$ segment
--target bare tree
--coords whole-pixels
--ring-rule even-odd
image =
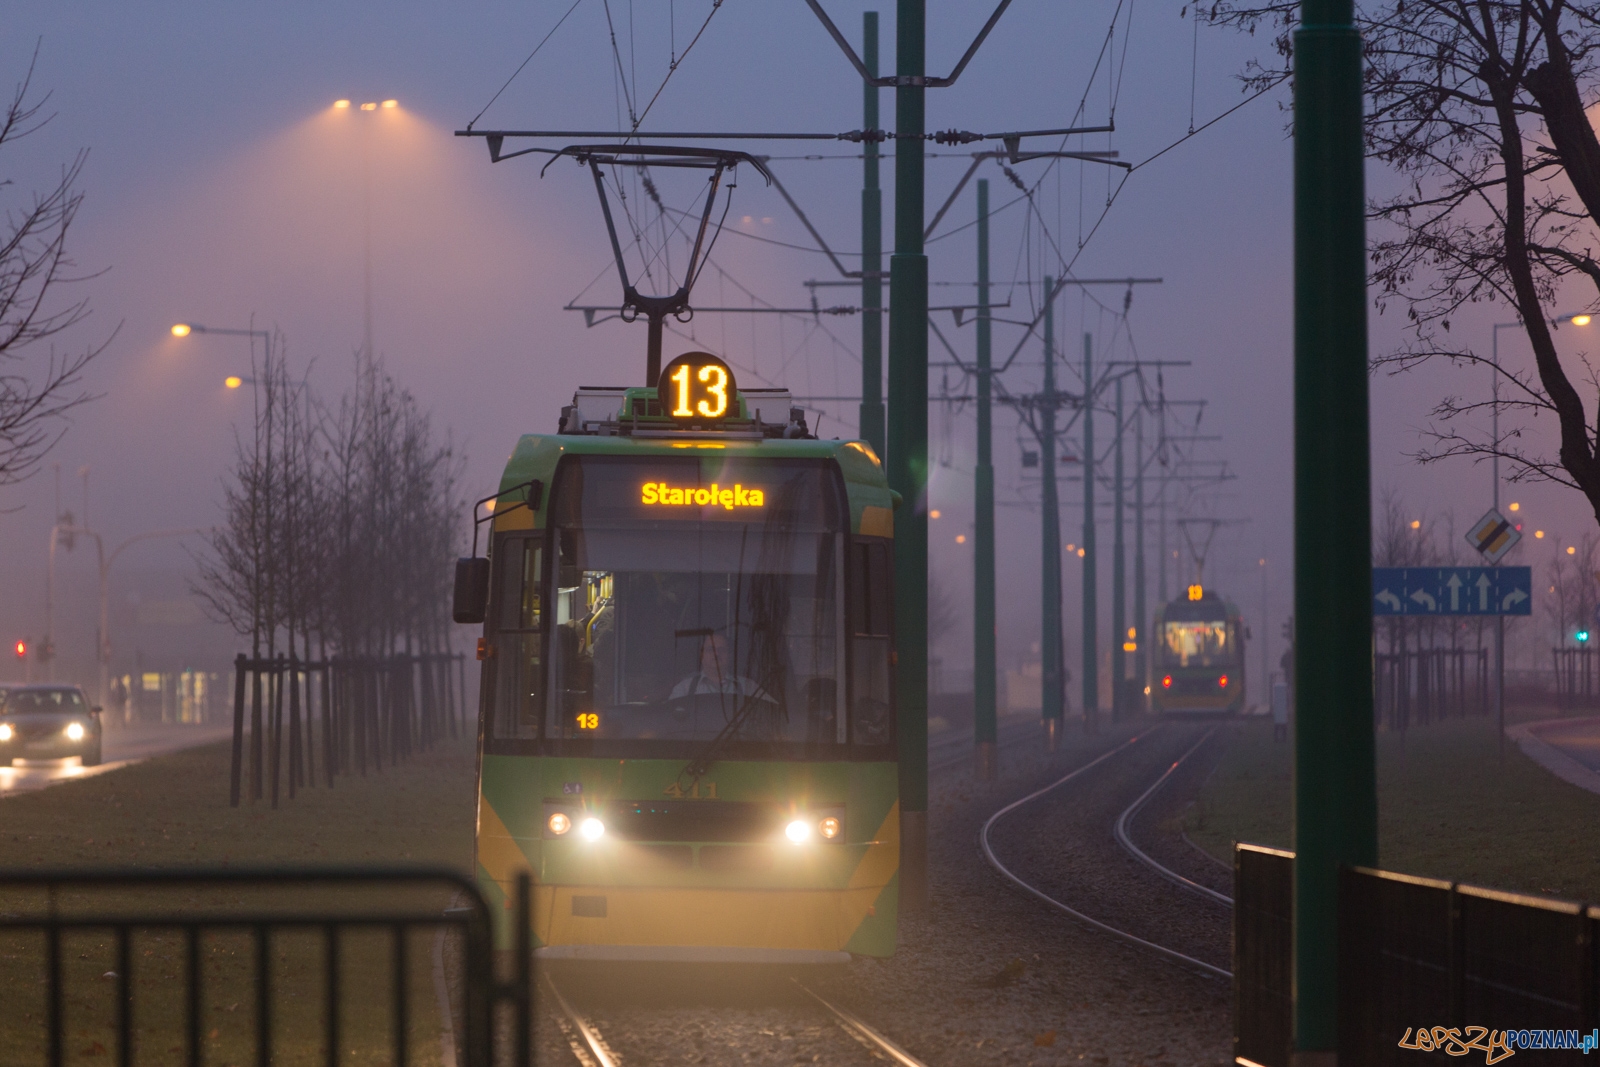
[[[1600,519],[1600,454],[1592,408],[1600,403],[1600,383],[1591,367],[1563,367],[1555,345],[1557,301],[1565,282],[1579,275],[1600,291],[1600,143],[1583,109],[1600,91],[1600,5],[1560,0],[1384,0],[1358,5],[1356,20],[1366,45],[1366,149],[1400,178],[1398,191],[1370,202],[1372,275],[1380,310],[1397,303],[1410,319],[1410,340],[1398,351],[1378,356],[1374,363],[1395,372],[1435,358],[1492,369],[1501,378],[1500,406],[1514,421],[1498,442],[1464,428],[1459,417],[1488,407],[1489,397],[1448,396],[1438,403],[1428,445],[1417,455],[1423,462],[1498,454],[1510,460],[1512,479],[1543,478],[1581,490]],[[1480,303],[1505,304],[1520,318],[1534,355],[1533,371],[1494,366],[1481,348],[1451,336],[1451,319]],[[1251,66],[1246,83],[1260,89],[1288,76],[1295,4],[1224,0],[1210,10],[1213,21],[1250,29],[1273,27],[1280,64]],[[1555,453],[1524,435],[1533,421],[1553,416],[1558,434]]]
[[[66,414],[92,398],[81,387],[82,372],[109,342],[64,354],[51,347],[43,358],[34,355],[34,348],[80,323],[90,314],[88,298],[60,300],[61,286],[87,279],[75,272],[66,241],[83,199],[78,184],[87,155],[82,151],[61,169],[60,177],[44,192],[35,192],[19,206],[8,206],[0,236],[0,485],[13,484],[31,475],[64,431]],[[32,87],[35,57],[0,116],[0,150],[10,149],[14,143],[43,127],[52,117],[41,112],[49,97],[33,98]],[[0,191],[9,195],[15,180],[0,176]]]

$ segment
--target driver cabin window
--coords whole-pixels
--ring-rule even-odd
[[[507,536],[499,544],[494,567],[495,585],[492,609],[495,632],[491,640],[494,650],[491,716],[494,737],[502,739],[536,739],[542,707],[543,672],[542,668],[540,579],[542,572],[542,538],[535,536]]]

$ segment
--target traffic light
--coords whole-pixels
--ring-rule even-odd
[[[1574,636],[1575,640],[1581,644],[1589,642],[1590,632],[1586,629],[1580,629],[1575,632]]]
[[[15,644],[14,649],[16,656],[20,659],[25,659],[28,651],[28,647],[25,640],[18,640]]]

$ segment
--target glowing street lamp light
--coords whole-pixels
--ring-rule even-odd
[[[360,111],[373,111],[377,110],[378,106],[377,102],[368,102],[360,105]]]
[[[181,338],[188,336],[192,332],[192,328],[189,324],[179,323],[171,326],[171,332],[174,337]]]
[[[240,388],[245,383],[245,379],[236,375],[229,375],[224,380],[225,387],[231,390]]]
[[[348,109],[351,105],[351,101],[348,99],[339,99],[334,102],[333,107],[336,109]]]

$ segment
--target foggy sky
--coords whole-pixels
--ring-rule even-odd
[[[0,158],[10,199],[42,185],[81,147],[90,151],[72,249],[95,315],[61,344],[83,346],[116,335],[88,378],[101,399],[80,411],[56,452],[67,505],[79,509],[78,468],[90,466],[90,521],[113,542],[148,529],[208,525],[219,516],[219,483],[250,395],[220,383],[249,362],[243,338],[169,336],[174,321],[283,330],[293,366],[331,396],[344,386],[362,330],[362,150],[372,165],[375,342],[390,369],[467,451],[469,496],[489,493],[518,433],[549,432],[576,385],[642,381],[644,328],[612,322],[588,330],[564,302],[617,302],[595,193],[584,171],[563,162],[541,180],[533,157],[490,166],[482,141],[455,139],[570,4],[296,4],[256,7],[171,2],[118,5],[13,0],[0,50],[0,81],[19,80],[37,41],[36,90],[50,92],[54,122]],[[1089,299],[1070,293],[1060,302],[1056,333],[1067,364],[1081,359],[1083,333],[1095,334],[1098,359],[1191,360],[1163,374],[1169,398],[1208,400],[1202,431],[1224,436],[1201,455],[1228,461],[1238,480],[1195,500],[1191,511],[1239,521],[1216,538],[1206,578],[1239,601],[1260,632],[1262,558],[1267,559],[1272,644],[1290,603],[1291,417],[1290,152],[1281,92],[1259,100],[1135,172],[1082,251],[1076,245],[1105,207],[1108,167],[1066,165],[1040,187],[1039,208],[1078,276],[1161,276],[1135,292],[1127,332]],[[1170,3],[1122,14],[1107,59],[1091,79],[1116,2],[1034,3],[1014,4],[956,87],[928,91],[928,128],[994,131],[1067,126],[1087,92],[1081,122],[1104,123],[1115,94],[1117,134],[1084,141],[1139,163],[1242,99],[1234,76],[1263,41],[1191,26]],[[861,126],[861,84],[804,4],[727,0],[643,123],[649,129],[841,131]],[[1457,538],[1489,503],[1488,469],[1464,463],[1420,468],[1409,458],[1439,394],[1487,392],[1488,377],[1440,368],[1372,382],[1374,491],[1392,487],[1421,518],[1453,511]],[[587,0],[479,122],[479,127],[616,128],[618,85],[601,0]],[[705,315],[693,335],[745,374],[815,396],[857,393],[860,320]],[[48,467],[29,483],[0,492],[0,636],[37,634],[54,480]],[[971,485],[972,411],[930,413],[933,480],[932,566],[960,603],[969,601]],[[719,242],[695,303],[749,303],[739,285],[775,306],[804,306],[803,280],[833,276],[824,257],[729,234]],[[1038,513],[1021,506],[1000,511],[1002,663],[1014,664],[1038,636]],[[859,161],[775,161],[781,177],[836,250],[858,250]],[[666,2],[611,0],[624,67],[647,99],[670,60]],[[1054,252],[1023,244],[1021,205],[995,219],[993,272],[1003,317],[1031,318],[1026,280],[1055,272]],[[1577,539],[1593,525],[1571,491],[1535,486],[1507,491],[1553,539],[1507,562],[1542,563],[1555,536]],[[805,231],[773,191],[742,172],[729,229],[808,246]],[[974,212],[969,186],[928,248],[933,279],[968,284],[975,275]],[[928,71],[946,72],[987,15],[987,5],[930,2]],[[1015,418],[1000,411],[994,425],[1001,500],[1036,500],[1036,484],[1022,478]],[[854,42],[866,8],[882,9],[883,70],[892,69],[893,5],[832,1],[828,9]],[[927,166],[930,217],[966,166],[965,150],[943,149]],[[85,556],[64,559],[64,613],[92,626]],[[175,541],[130,552],[127,567],[183,570],[188,558]],[[1077,675],[1079,564],[1067,556],[1067,648]],[[1062,540],[1081,542],[1081,483],[1063,482]],[[1041,357],[1035,340],[1005,379],[1013,393],[1038,387]],[[676,0],[675,48],[681,53],[711,5]],[[826,404],[821,435],[853,435],[855,405]],[[1372,316],[1373,351],[1395,347],[1405,315]],[[1511,312],[1485,308],[1453,334],[1484,339]],[[1109,619],[1109,501],[1101,495],[1102,607]],[[334,99],[401,101],[397,112],[331,111]],[[966,359],[974,333],[943,315],[939,326]],[[997,208],[1017,193],[993,165],[984,168]],[[953,666],[971,663],[965,627],[943,647]],[[884,162],[885,242],[892,243],[892,164]],[[933,304],[971,302],[971,289],[935,288]],[[996,356],[1012,351],[1018,328],[995,326]],[[1516,331],[1501,332],[1505,359],[1527,358]],[[854,147],[825,142],[803,151],[848,156]],[[822,303],[854,303],[851,289],[830,289]],[[687,336],[668,335],[667,355],[695,346]],[[893,126],[893,93],[882,92],[883,125]],[[793,146],[766,143],[751,150],[796,156]],[[1122,291],[1093,291],[1114,312]],[[1031,183],[1044,163],[1015,168]]]

